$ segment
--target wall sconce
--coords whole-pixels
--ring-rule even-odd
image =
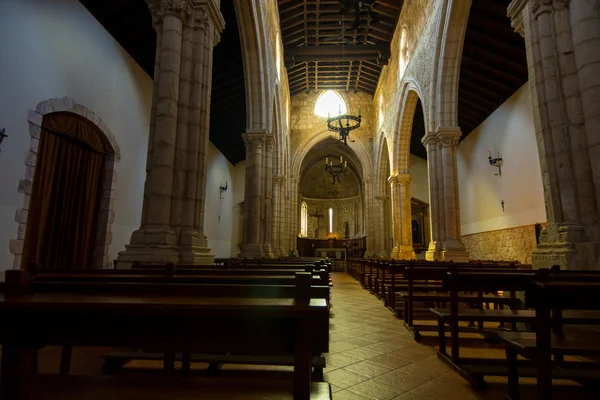
[[[1,131],[0,129],[0,145],[4,139],[5,138],[9,136],[5,134],[5,129],[4,127]]]
[[[225,190],[226,192],[228,188],[228,182],[227,180],[225,186],[220,185],[220,199],[223,199],[222,194]]]
[[[497,176],[501,176],[501,167],[503,159],[500,157],[500,153],[498,151],[498,154],[496,158],[492,158],[492,154],[490,149],[488,149],[488,157],[489,163],[490,165],[498,168],[498,173],[494,174]]]
[[[505,212],[505,204],[504,200],[501,200],[500,205],[501,203],[502,211]]]

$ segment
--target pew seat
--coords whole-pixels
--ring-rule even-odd
[[[193,353],[186,357],[185,353],[177,352],[174,357],[174,361],[182,361],[182,372],[186,372],[190,369],[189,362],[195,362],[206,363],[210,364],[208,371],[213,371],[217,369],[222,365],[227,364],[262,365],[285,366],[294,366],[294,357],[285,355],[257,355],[235,354],[203,354]],[[101,356],[105,361],[102,370],[107,373],[112,373],[116,372],[129,362],[138,360],[151,361],[164,361],[165,357],[163,353],[135,352],[112,352]],[[311,362],[314,370],[313,375],[313,381],[323,381],[323,371],[326,366],[326,361],[324,356],[313,356]]]

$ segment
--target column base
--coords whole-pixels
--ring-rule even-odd
[[[560,227],[548,225],[542,232],[540,236],[540,242],[537,249],[532,254],[532,264],[534,269],[549,268],[554,265],[558,265],[563,269],[584,269],[593,270],[600,269],[600,243],[595,242],[585,241],[586,235],[583,227],[575,226],[562,226]]]
[[[125,246],[126,250],[119,253],[117,260],[118,268],[130,268],[135,261],[142,263],[157,264],[164,264],[169,263],[178,264],[201,265],[209,265],[214,263],[214,255],[210,253],[210,249],[207,247],[206,238],[202,232],[195,232],[194,236],[194,240],[183,240],[190,243],[185,245],[177,245],[177,236],[175,230],[148,228],[146,229],[139,229],[132,234],[131,244]],[[184,237],[183,235],[180,239],[180,244]]]
[[[246,258],[250,259],[259,258],[264,258],[265,256],[264,249],[263,251],[263,246],[259,244],[245,244],[247,245],[243,245],[241,253],[241,258]]]
[[[402,246],[399,248],[395,247],[392,251],[391,256],[392,259],[399,260],[415,260],[416,258],[416,254],[412,246]]]

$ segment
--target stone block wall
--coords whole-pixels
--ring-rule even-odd
[[[334,212],[333,217],[333,231],[332,235],[341,240],[344,236],[344,222],[348,222],[349,235],[352,237],[363,235],[355,235],[356,229],[355,225],[357,218],[355,218],[355,205],[361,201],[361,196],[357,196],[350,198],[325,200],[321,199],[301,198],[307,203],[308,209],[308,238],[326,239],[329,234],[329,216],[328,212],[329,208],[333,208]],[[316,212],[324,216],[320,218],[310,216]],[[314,235],[318,227],[318,236]]]
[[[476,260],[515,261],[526,264],[531,264],[532,260],[532,253],[536,248],[535,224],[525,226],[478,233],[462,236],[463,241],[469,253],[471,259]]]

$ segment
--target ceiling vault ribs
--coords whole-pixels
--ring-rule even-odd
[[[382,68],[390,57],[390,45],[402,6],[403,0],[351,0],[278,0],[281,25],[281,35],[284,47],[284,56],[290,82],[290,89],[292,94],[304,91],[333,89],[349,91],[361,91],[374,95]]]

